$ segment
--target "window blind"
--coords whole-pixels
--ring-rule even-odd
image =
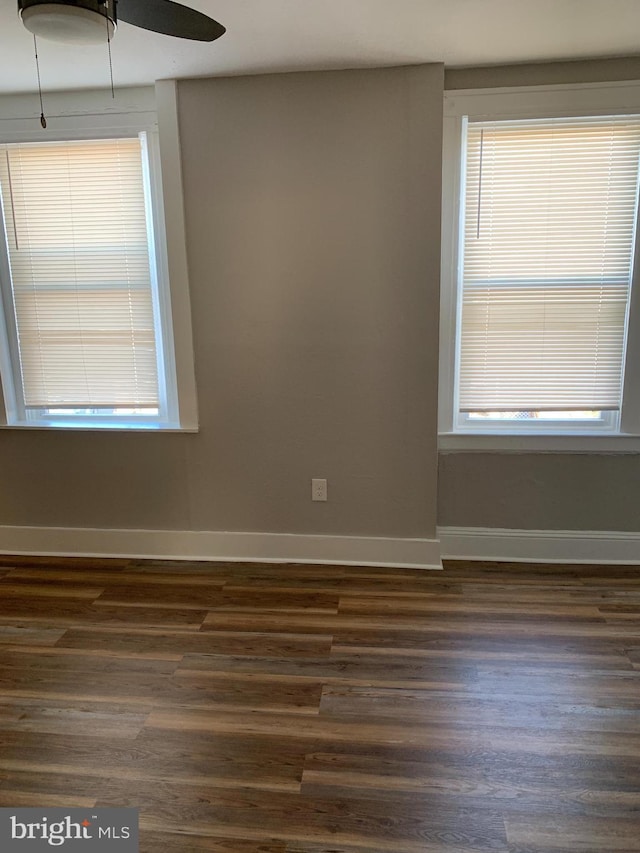
[[[467,141],[462,280],[462,310],[459,367],[459,408],[461,412],[618,410],[620,406],[626,315],[631,279],[638,185],[640,119],[626,117],[526,122],[469,124]]]
[[[57,408],[116,407],[158,408],[156,351],[141,146],[139,138],[57,143],[0,145],[0,182],[25,408]]]

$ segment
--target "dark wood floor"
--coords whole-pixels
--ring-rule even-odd
[[[149,563],[120,561],[0,559],[0,806],[139,806],[142,851],[246,853],[470,853],[476,851],[523,853],[638,853],[640,849],[640,568],[449,564],[443,572],[303,566]]]

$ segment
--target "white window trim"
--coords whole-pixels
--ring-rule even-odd
[[[159,153],[163,203],[155,206],[162,213],[166,245],[166,274],[170,283],[169,291],[171,303],[170,307],[178,400],[178,407],[181,429],[187,431],[198,431],[198,417],[188,265],[187,259],[183,185],[179,130],[177,81],[173,80],[163,80],[156,83],[155,94],[158,124]]]
[[[45,429],[105,430],[198,431],[198,420],[186,246],[176,80],[164,80],[151,87],[116,90],[114,99],[103,90],[51,94],[46,96],[47,129],[44,133],[39,124],[40,109],[36,96],[0,96],[0,142],[61,141],[72,139],[113,138],[146,132],[152,179],[149,183],[155,235],[165,234],[165,240],[156,242],[154,249],[158,277],[169,283],[169,287],[160,287],[158,311],[162,316],[164,368],[176,376],[165,383],[170,393],[174,387],[177,399],[171,401],[177,414],[176,422],[162,424],[128,418],[126,423],[108,419],[83,420],[79,418],[73,423],[8,423],[17,413],[7,410],[15,396],[13,388],[3,389],[0,382],[0,429]],[[11,357],[7,335],[0,335],[0,358],[6,363]],[[5,381],[10,383],[10,371],[5,371]]]
[[[445,91],[443,138],[442,260],[440,331],[439,408],[438,415],[439,449],[445,451],[570,452],[640,452],[640,250],[636,239],[623,385],[623,401],[618,432],[564,428],[557,432],[541,429],[529,432],[521,428],[511,432],[502,424],[500,428],[460,429],[456,424],[455,401],[457,330],[459,323],[458,273],[462,235],[459,228],[460,196],[462,173],[460,156],[464,125],[467,120],[505,120],[606,115],[640,115],[640,81],[631,81],[613,84],[586,84]]]

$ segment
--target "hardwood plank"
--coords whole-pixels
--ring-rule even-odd
[[[14,648],[5,647],[0,658],[0,685],[9,686],[7,680],[13,678],[18,682],[23,681],[36,685],[41,683],[41,679],[61,677],[68,681],[74,680],[84,682],[88,679],[110,678],[122,680],[131,692],[133,687],[138,691],[146,678],[170,676],[174,674],[181,657],[176,655],[173,660],[151,659],[134,655],[104,656],[93,650],[76,650],[57,647],[18,646]]]
[[[223,585],[219,583],[208,584],[198,583],[189,583],[186,578],[184,584],[157,583],[153,581],[119,584],[112,584],[102,590],[100,597],[94,603],[98,606],[137,607],[151,607],[206,610],[221,602],[223,594]]]
[[[420,842],[409,844],[403,844],[401,848],[382,840],[372,840],[365,844],[361,839],[339,839],[333,838],[325,843],[308,841],[295,841],[287,843],[284,853],[393,853],[396,849],[403,853],[477,853],[482,849],[476,846],[470,847],[458,840],[455,835],[431,840],[427,838]],[[506,853],[507,848],[500,844],[496,843],[491,849],[499,853]]]
[[[321,681],[301,684],[288,679],[276,683],[268,679],[217,679],[195,672],[181,672],[168,683],[164,684],[156,699],[156,707],[205,708],[209,711],[219,710],[229,711],[235,708],[240,712],[278,712],[282,714],[318,714],[322,688]],[[291,725],[297,725],[292,719]]]
[[[43,804],[43,793],[38,793],[0,788],[0,807],[12,808],[29,807],[40,808]],[[96,802],[94,798],[48,792],[46,796],[46,806],[66,808],[85,807],[89,808],[95,806]]]
[[[439,725],[454,717],[458,725],[487,726],[494,729],[498,718],[503,727],[521,727],[533,732],[550,729],[569,730],[585,729],[590,731],[625,732],[632,734],[638,731],[640,695],[626,704],[631,707],[607,706],[604,702],[597,705],[569,698],[564,702],[560,697],[530,693],[503,696],[473,691],[367,687],[349,686],[324,686],[320,709],[321,715],[336,720],[356,720],[378,722],[396,718],[401,706],[403,719],[426,725]]]
[[[220,676],[223,672],[237,678],[246,678],[255,675],[276,679],[321,682],[325,685],[347,683],[352,685],[389,686],[413,686],[454,689],[477,679],[476,668],[468,666],[461,666],[454,669],[437,661],[394,658],[390,660],[356,654],[313,657],[301,657],[286,659],[274,656],[229,656],[210,654],[185,654],[177,671],[178,676],[190,671]]]
[[[0,732],[36,732],[42,735],[73,732],[77,735],[89,735],[95,738],[132,739],[139,734],[151,707],[142,707],[134,700],[133,704],[104,702],[94,697],[83,698],[70,698],[63,693],[42,696],[37,690],[29,697],[23,692],[15,695],[3,690],[2,695],[10,719],[5,719],[0,715]]]
[[[157,586],[174,586],[183,587],[186,583],[190,586],[221,588],[225,585],[225,578],[211,570],[204,574],[194,574],[189,571],[168,573],[159,571],[147,572],[137,569],[105,569],[79,566],[71,568],[61,563],[62,568],[17,568],[5,576],[13,583],[68,584],[77,584],[80,578],[85,579],[94,586],[109,587],[135,586],[148,587],[151,583]]]
[[[400,569],[384,574],[374,574],[367,570],[354,568],[349,574],[338,567],[321,567],[300,575],[298,569],[285,571],[287,567],[279,567],[275,574],[272,565],[269,570],[259,574],[245,575],[234,579],[234,583],[229,585],[230,589],[251,587],[265,589],[274,588],[279,590],[288,585],[287,581],[294,580],[296,589],[312,592],[334,592],[341,595],[347,595],[352,592],[368,595],[385,595],[421,593],[433,590],[438,581],[425,577],[442,573],[419,571],[415,571],[409,575],[403,575]],[[450,587],[450,581],[441,581],[446,587]]]
[[[59,627],[44,627],[36,625],[12,624],[13,625],[0,624],[0,647],[8,644],[12,646],[19,645],[53,645],[61,638],[65,630],[65,626]]]
[[[355,657],[381,667],[402,662],[432,661],[446,667],[448,661],[457,665],[462,657],[467,665],[493,664],[498,665],[505,663],[514,665],[519,670],[566,670],[573,673],[576,667],[610,671],[634,669],[632,661],[636,651],[620,647],[616,644],[601,644],[598,648],[577,650],[567,643],[562,650],[544,648],[525,642],[510,643],[506,651],[503,643],[456,640],[446,642],[436,639],[423,647],[397,648],[390,646],[362,646],[333,642],[331,649],[331,657]]]
[[[182,660],[183,655],[175,652],[156,650],[146,651],[123,651],[104,649],[78,648],[66,648],[57,644],[49,646],[30,644],[12,644],[0,642],[0,646],[4,652],[13,653],[29,654],[33,652],[43,655],[59,658],[66,656],[71,657],[89,657],[94,659],[95,666],[101,666],[100,658],[108,658],[134,660],[157,660],[177,663]]]
[[[103,626],[85,627],[71,628],[57,641],[56,647],[73,648],[87,648],[118,652],[159,653],[175,652],[181,655],[189,654],[255,655],[261,652],[270,656],[278,656],[284,659],[314,655],[329,655],[331,644],[331,635],[279,633],[210,631],[206,632],[138,629],[129,627],[109,628]]]
[[[549,853],[599,853],[606,850],[615,853],[637,853],[640,834],[640,819],[636,817],[625,819],[618,818],[614,821],[603,817],[596,817],[563,815],[552,818],[548,815],[543,818],[523,816],[519,817],[509,817],[506,821],[506,827],[509,840],[516,848]]]
[[[561,697],[571,702],[590,703],[596,708],[617,707],[621,708],[640,707],[640,680],[637,674],[631,670],[611,670],[594,666],[589,670],[562,669],[538,667],[535,671],[530,670],[514,673],[512,668],[498,667],[478,662],[477,667],[477,690],[497,696],[513,696],[533,702],[542,696]]]
[[[210,611],[223,611],[283,613],[338,613],[338,595],[324,592],[291,591],[286,593],[251,589],[246,588],[238,592],[228,592],[226,586],[209,588],[202,585],[180,586],[166,584],[159,587],[138,585],[109,587],[94,604],[101,606],[107,605],[128,606],[152,606],[193,608],[199,610],[205,607]]]
[[[568,626],[564,631],[561,626],[546,625],[539,632],[535,626],[508,626],[500,623],[474,624],[469,620],[446,626],[433,623],[430,628],[414,626],[413,630],[395,630],[396,626],[391,619],[386,630],[356,627],[346,624],[341,627],[326,626],[327,631],[332,630],[335,646],[341,649],[349,648],[353,652],[363,648],[391,649],[400,654],[418,654],[425,649],[447,647],[453,640],[458,641],[460,648],[467,647],[474,648],[484,642],[495,649],[512,649],[522,643],[536,645],[542,637],[550,651],[566,651],[575,648],[584,642],[588,648],[595,636],[597,643],[608,643],[610,647],[636,646],[640,641],[639,628],[622,624],[610,625],[592,623],[593,629],[586,625]],[[206,624],[202,630],[209,630]]]
[[[30,772],[19,769],[11,769],[3,768],[0,786],[0,798],[7,792],[33,798],[35,805],[48,804],[50,796],[57,797],[65,800],[65,805],[72,806],[94,805],[96,798],[96,775],[84,775],[73,770],[69,771],[48,769],[47,773]],[[87,791],[92,793],[87,797]],[[40,802],[36,801],[40,796]]]
[[[529,754],[525,763],[517,750],[494,750],[486,753],[481,750],[459,751],[453,744],[415,752],[389,749],[386,754],[353,746],[333,746],[332,750],[307,754],[302,775],[303,787],[313,777],[318,784],[326,773],[342,776],[342,785],[355,786],[363,797],[363,791],[378,787],[382,790],[403,791],[422,790],[426,783],[435,790],[455,785],[462,791],[472,793],[474,788],[493,785],[514,788],[521,786],[538,790],[549,789],[554,795],[548,800],[551,807],[561,792],[573,788],[580,790],[585,802],[597,799],[590,794],[594,789],[611,794],[637,794],[640,790],[640,765],[631,754],[613,762],[605,755],[584,755],[579,753]],[[493,797],[486,797],[487,804],[493,801]]]
[[[6,577],[0,580],[0,599],[8,597],[26,599],[27,601],[32,597],[40,598],[45,597],[95,600],[103,591],[104,587],[94,586],[88,586],[84,584],[65,584],[64,586],[51,583],[12,583],[10,578]]]
[[[119,571],[132,564],[132,560],[128,558],[96,557],[39,556],[27,555],[4,555],[0,556],[0,566],[13,568],[28,567],[39,567],[47,571],[61,566],[69,571],[73,570],[84,572],[88,569],[107,569],[111,571]]]
[[[490,615],[485,619],[471,619],[468,614],[434,614],[425,619],[397,616],[368,616],[345,614],[311,614],[231,613],[210,611],[203,621],[202,630],[249,630],[276,631],[285,628],[293,632],[331,633],[341,642],[348,642],[348,637],[367,637],[385,635],[391,639],[395,637],[407,638],[409,642],[420,644],[435,635],[448,636],[501,636],[505,638],[540,637],[586,638],[590,637],[640,639],[640,625],[610,624],[601,616],[570,621],[562,618],[552,619],[534,615],[529,620],[515,619],[497,619]]]
[[[438,596],[427,597],[414,595],[390,599],[379,596],[352,595],[341,600],[339,614],[364,614],[371,616],[390,614],[403,616],[412,615],[434,617],[440,617],[450,615],[465,616],[469,615],[476,619],[518,620],[538,619],[541,615],[549,619],[556,617],[564,621],[592,619],[602,622],[606,609],[595,604],[586,604],[577,601],[562,603],[548,600],[532,602],[519,600],[514,602],[513,597],[502,600],[486,597],[479,600],[466,601],[464,595],[445,598]]]
[[[159,849],[166,853],[222,853],[286,853],[285,842],[273,840],[250,840],[239,838],[217,838],[179,832],[160,832],[147,829],[143,834],[140,845],[140,853],[156,853]]]
[[[151,627],[175,626],[199,630],[207,613],[206,609],[197,609],[162,607],[150,607],[142,602],[139,607],[133,608],[127,606],[107,605],[99,606],[81,599],[67,598],[57,598],[53,606],[50,596],[32,596],[17,598],[0,598],[0,619],[7,625],[37,622],[50,627],[62,624],[69,626],[86,624],[97,625],[131,625]]]

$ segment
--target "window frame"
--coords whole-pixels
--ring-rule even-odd
[[[480,426],[461,416],[457,409],[457,361],[461,305],[461,263],[464,234],[461,221],[463,178],[465,169],[463,140],[468,121],[514,121],[532,119],[597,116],[640,115],[640,83],[634,81],[617,84],[593,84],[448,91],[444,99],[442,230],[439,398],[438,425],[440,450],[482,450],[573,452],[638,452],[640,448],[640,257],[637,233],[633,252],[633,270],[625,347],[621,410],[618,417],[605,417],[596,423],[585,421],[549,421],[534,427],[525,421],[517,424],[507,421]]]
[[[166,275],[162,275],[164,245],[158,230],[161,226],[157,204],[159,179],[158,170],[159,163],[157,129],[147,129],[136,132],[113,134],[104,133],[83,135],[82,140],[136,139],[140,142],[141,169],[144,189],[148,255],[156,350],[156,364],[158,379],[158,415],[102,415],[48,414],[43,408],[27,410],[24,401],[24,391],[21,380],[18,334],[13,303],[9,254],[5,240],[0,237],[0,266],[2,305],[0,334],[7,335],[10,357],[7,362],[6,353],[0,353],[0,369],[3,376],[10,377],[12,388],[12,399],[6,402],[14,414],[13,422],[20,425],[68,428],[93,426],[103,428],[139,428],[160,429],[177,424],[175,365],[172,347],[171,320],[167,297],[168,285]],[[63,142],[75,142],[80,138],[69,133]],[[0,209],[0,230],[4,231],[6,226]],[[46,139],[43,144],[55,144],[54,140]]]
[[[15,371],[20,371],[16,346],[8,329],[5,312],[14,308],[7,304],[7,287],[0,302],[0,363],[2,367],[0,386],[0,428],[23,429],[45,429],[198,431],[190,305],[186,256],[176,81],[158,81],[155,88],[116,90],[115,102],[102,91],[60,93],[47,97],[48,129],[42,132],[32,100],[21,96],[0,97],[0,143],[64,141],[141,137],[145,201],[147,211],[156,339],[158,343],[158,374],[161,403],[159,416],[28,416],[19,405],[20,393],[16,388]],[[8,255],[4,246],[0,250],[1,273],[10,275]]]

